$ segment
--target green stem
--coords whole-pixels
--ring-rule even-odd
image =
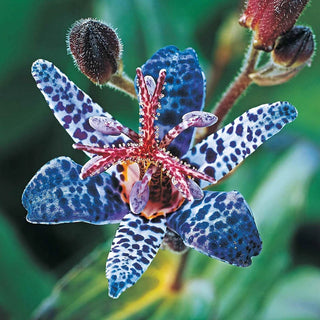
[[[115,88],[120,90],[129,95],[134,99],[137,99],[137,95],[136,94],[133,80],[127,76],[124,72],[118,73],[117,71],[111,78],[108,83],[108,85]]]
[[[182,287],[183,281],[183,274],[187,264],[187,260],[189,255],[189,251],[191,250],[187,250],[186,252],[182,254],[180,259],[179,266],[178,266],[174,280],[170,288],[171,288],[171,290],[175,292],[179,291]]]

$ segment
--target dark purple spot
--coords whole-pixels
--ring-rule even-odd
[[[200,148],[200,152],[203,153],[205,152],[208,146],[208,143],[204,143]]]
[[[93,134],[90,138],[90,142],[92,143],[96,143],[97,141],[97,137],[94,135]]]
[[[93,111],[93,110],[92,106],[87,104],[88,103],[83,103],[82,107],[82,111],[84,115],[85,114],[89,112],[89,113]]]
[[[123,165],[119,164],[118,164],[116,168],[118,172],[123,172],[124,170],[124,169]]]
[[[44,92],[48,94],[51,94],[53,92],[53,88],[51,86],[47,86],[44,88]]]
[[[83,127],[86,131],[90,132],[94,132],[95,131],[90,125],[88,120],[83,124]]]
[[[78,140],[83,140],[87,138],[87,133],[85,131],[81,131],[78,127],[74,133],[73,137],[76,138],[80,139]]]
[[[239,124],[236,128],[236,133],[238,136],[242,136],[243,131],[243,127],[242,124]]]
[[[230,156],[231,160],[235,163],[237,163],[237,158],[234,154],[230,154],[232,155]]]
[[[217,153],[215,151],[214,152],[212,148],[209,148],[206,153],[206,162],[211,163],[215,162],[215,161],[217,157]]]
[[[54,101],[58,101],[59,99],[59,94],[57,94],[53,96],[52,99]]]
[[[70,124],[72,121],[72,117],[69,115],[65,116],[62,120],[67,124]]]
[[[77,95],[77,99],[80,101],[82,101],[84,99],[84,95],[82,91],[79,91]]]
[[[214,177],[215,171],[213,168],[208,166],[208,167],[205,168],[204,173],[212,177]]]
[[[228,134],[232,134],[233,130],[233,126],[230,126],[227,131]]]
[[[81,115],[80,114],[76,114],[75,116],[74,114],[73,120],[75,124],[79,122],[81,118]]]
[[[70,104],[68,105],[67,105],[65,109],[67,113],[72,113],[74,110],[74,104]]]
[[[62,102],[60,101],[59,101],[56,106],[56,108],[55,106],[56,111],[64,111],[64,106]]]
[[[258,116],[255,114],[249,114],[248,117],[250,121],[256,122],[258,120]]]

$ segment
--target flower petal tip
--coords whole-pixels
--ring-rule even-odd
[[[31,67],[31,72],[33,77],[35,78],[41,76],[40,73],[41,72],[45,70],[51,66],[53,66],[52,63],[46,60],[42,59],[38,59],[34,61]]]
[[[281,102],[281,101],[274,104],[280,103],[279,109],[280,115],[282,115],[282,111],[284,115],[287,116],[289,122],[291,122],[296,119],[297,115],[298,117],[298,112],[296,108],[293,105],[286,101]]]
[[[27,219],[28,222],[39,224],[51,224],[77,222],[80,221],[95,224],[118,223],[128,211],[127,205],[122,202],[120,192],[117,186],[111,187],[111,177],[107,175],[89,178],[84,181],[79,179],[79,174],[82,167],[67,157],[60,157],[50,161],[41,168],[27,185],[22,196],[22,204],[28,212]],[[106,184],[110,187],[105,188]]]
[[[186,245],[199,251],[209,256],[239,267],[246,267],[252,264],[251,258],[259,254],[261,250],[262,243],[250,209],[243,197],[238,191],[224,192],[212,192],[204,191],[204,197],[200,200],[196,200],[192,203],[188,202],[179,210],[174,213],[168,218],[167,223],[169,228],[179,234]]]
[[[109,291],[108,293],[110,298],[117,299],[121,294],[123,292],[127,289],[127,287],[123,281],[118,282],[110,280],[109,281]]]

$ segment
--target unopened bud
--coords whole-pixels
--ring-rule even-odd
[[[82,73],[86,75],[91,81],[97,84],[103,84],[110,80],[112,74],[117,73],[118,65],[120,59],[122,46],[116,33],[112,28],[97,20],[89,18],[76,21],[71,28],[67,37],[67,41],[68,49],[72,55],[75,63]]]
[[[243,26],[251,29],[255,31],[254,40],[254,48],[270,52],[273,49],[275,42],[278,37],[291,29],[309,0],[249,0],[245,11],[238,22]]]
[[[314,52],[314,40],[312,32],[310,28],[302,26],[295,26],[288,32],[282,36],[277,39],[274,50],[272,52],[272,58],[275,63],[282,66],[287,67],[295,68],[301,65],[309,62]]]
[[[266,86],[282,84],[288,81],[304,68],[304,66],[311,64],[312,56],[314,52],[314,40],[312,32],[308,27],[295,26],[287,33],[277,39],[275,47],[271,54],[270,62],[261,67],[249,75],[253,82],[261,86]]]

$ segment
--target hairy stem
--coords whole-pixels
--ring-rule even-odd
[[[256,50],[251,43],[250,47],[247,54],[242,68],[240,74],[236,78],[223,95],[221,99],[217,104],[211,111],[213,113],[218,117],[218,121],[212,127],[208,127],[206,131],[203,131],[201,135],[198,135],[197,140],[200,141],[205,137],[217,131],[222,122],[237,100],[248,87],[252,82],[252,81],[249,75],[254,72],[260,53],[260,51]]]
[[[111,78],[108,83],[109,86],[116,88],[122,91],[130,96],[135,99],[137,99],[137,95],[136,94],[133,80],[127,76],[124,72],[120,72],[122,73],[115,73]]]
[[[170,288],[171,288],[172,291],[179,291],[182,287],[183,281],[183,275],[185,268],[187,264],[187,259],[189,255],[189,251],[191,250],[187,250],[186,252],[181,255],[179,265],[177,269],[175,277],[173,282]]]

